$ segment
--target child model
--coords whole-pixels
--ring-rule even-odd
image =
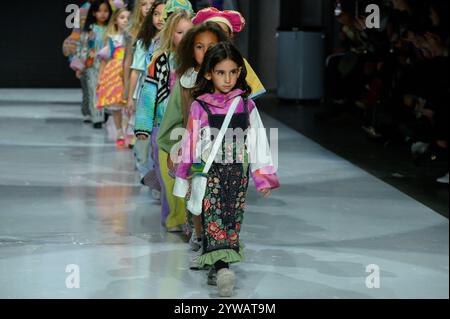
[[[217,284],[220,297],[232,297],[235,281],[235,273],[229,269],[229,265],[243,260],[239,236],[242,225],[250,173],[253,177],[258,191],[266,197],[271,194],[271,190],[280,187],[270,155],[267,158],[268,143],[258,111],[253,101],[247,98],[251,91],[245,79],[247,74],[244,61],[238,50],[228,42],[222,42],[209,49],[204,58],[193,93],[195,100],[192,105],[187,126],[189,138],[184,140],[179,164],[176,175],[177,179],[174,191],[175,196],[185,197],[189,187],[188,178],[197,172],[202,176],[206,175],[206,188],[202,194],[200,211],[203,224],[203,253],[197,260],[199,267],[212,266],[208,280],[211,285],[215,271],[217,274]],[[199,130],[208,136],[212,129],[221,130],[224,123],[231,114],[232,116],[228,126],[236,132],[244,132],[243,139],[220,140],[222,152],[227,161],[214,162],[209,169],[200,170],[196,163],[199,156],[202,163],[210,162],[211,156],[217,159],[214,148],[206,147],[203,151],[201,145],[212,145],[198,136]],[[194,189],[199,185],[192,182],[192,194],[201,193],[202,189]],[[260,154],[265,154],[266,158],[262,159]]]
[[[150,47],[152,45],[157,34],[163,27],[163,23],[162,19],[154,19],[157,8],[160,16],[162,15],[163,1],[159,1],[141,0],[139,2],[140,6],[135,7],[133,15],[134,16],[134,20],[130,29],[131,43],[127,43],[127,51],[130,51],[126,58],[125,65],[125,76],[129,75],[128,82],[127,92],[128,96],[128,107],[134,111],[134,101],[136,98],[136,88],[141,86],[138,83],[141,76],[145,69],[145,57],[146,53]],[[147,39],[148,35],[152,35],[151,39]],[[145,35],[145,40],[143,39]]]
[[[129,96],[131,81],[131,75],[132,71],[131,66],[133,61],[136,39],[141,29],[145,19],[150,11],[151,7],[153,6],[154,0],[135,0],[133,11],[130,17],[129,29],[125,41],[124,68],[124,83],[126,96]],[[127,132],[128,147],[133,148],[135,143],[135,139],[133,131],[134,114],[129,108],[123,113],[124,117],[124,128]]]
[[[125,31],[128,26],[130,12],[126,8],[122,8],[114,13],[105,34],[105,38],[107,43],[106,47],[99,52],[99,56],[102,60],[100,67],[100,77],[97,89],[97,108],[101,109],[106,108],[113,113],[114,121],[117,132],[116,143],[117,147],[122,148],[125,144],[125,139],[122,127],[122,111],[126,103],[124,87],[124,70],[123,65],[125,46]]]
[[[147,75],[140,94],[141,94],[136,111],[136,118],[135,133],[138,139],[143,140],[151,138],[152,143],[153,159],[155,163],[155,167],[161,187],[161,200],[162,208],[161,212],[162,224],[169,231],[177,232],[182,230],[182,227],[185,223],[185,207],[183,201],[174,197],[171,191],[173,189],[174,179],[168,175],[167,160],[168,154],[164,152],[159,152],[156,142],[157,133],[165,113],[169,96],[174,86],[176,79],[176,65],[174,55],[176,49],[185,34],[192,26],[191,17],[192,13],[183,9],[176,11],[170,15],[161,33],[161,44],[159,50],[155,53],[152,61],[148,67]]]
[[[102,124],[104,120],[104,115],[103,110],[96,109],[96,92],[98,80],[100,61],[97,56],[98,52],[104,47],[104,35],[112,13],[112,8],[108,0],[94,0],[91,4],[87,17],[83,32],[81,36],[76,55],[72,61],[71,66],[76,71],[76,75],[81,81],[85,97],[89,107],[91,118],[94,128],[98,129],[102,128]]]
[[[133,61],[131,68],[131,73],[130,90],[128,93],[128,112],[133,120],[133,125],[129,124],[128,131],[134,135],[134,118],[136,101],[140,98],[140,93],[146,74],[147,66],[149,65],[154,52],[159,46],[159,34],[165,24],[162,18],[162,13],[164,5],[162,0],[156,0],[153,4],[145,20],[137,37],[137,41],[135,45]],[[134,150],[134,154],[137,168],[140,174],[142,184],[151,188],[154,199],[160,199],[160,190],[161,188],[157,179],[151,152],[151,141],[147,139],[143,141],[139,140],[135,143]]]
[[[185,128],[187,123],[190,108],[193,101],[192,94],[192,90],[196,83],[198,72],[203,62],[204,56],[208,49],[219,42],[227,41],[227,36],[216,23],[209,22],[197,26],[190,30],[185,36],[177,49],[176,58],[178,67],[177,71],[178,79],[169,99],[168,106],[158,133],[158,147],[162,149],[166,153],[170,154],[175,145],[179,143],[179,140],[171,138],[171,133],[178,128]],[[192,222],[194,226],[194,231],[192,231],[190,243],[194,251],[198,251],[201,247],[201,218],[198,216],[192,216]],[[173,164],[169,155],[168,160],[168,166],[169,170],[174,170]]]

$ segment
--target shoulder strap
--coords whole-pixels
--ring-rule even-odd
[[[214,142],[213,147],[210,154],[207,162],[203,171],[204,174],[208,174],[209,171],[214,161],[216,156],[219,149],[222,145],[222,142],[229,125],[237,107],[241,99],[240,95],[233,100],[233,101],[224,120],[223,124],[219,133]]]
[[[248,98],[244,98],[244,111],[246,115],[247,128],[248,127],[250,126],[250,120],[249,116],[250,116],[248,108]]]
[[[205,111],[206,113],[207,111],[208,116],[212,116],[212,114],[209,108],[205,102],[197,99],[196,100],[202,107]]]

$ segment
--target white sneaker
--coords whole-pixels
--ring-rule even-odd
[[[449,184],[449,173],[446,174],[446,175],[437,179],[437,182],[443,184]]]
[[[196,235],[195,228],[192,233],[191,238],[190,237],[189,243],[192,249],[192,251],[197,252],[202,248],[202,241],[199,242]]]
[[[152,192],[152,196],[154,200],[160,200],[161,198],[161,192],[155,189],[153,189]]]
[[[235,284],[235,276],[234,272],[229,269],[225,268],[221,269],[217,272],[217,285],[220,297],[230,297],[232,296]]]

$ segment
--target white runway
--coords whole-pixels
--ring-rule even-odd
[[[190,253],[188,245],[176,235],[166,234],[160,227],[160,207],[155,204],[149,192],[138,184],[138,176],[133,168],[132,153],[127,150],[117,150],[104,129],[98,131],[81,121],[80,108],[81,92],[77,90],[3,90],[0,97],[0,298],[218,298],[216,288],[205,285],[207,272],[193,272],[188,269]],[[271,118],[264,117],[265,126],[280,128],[279,171],[282,187],[268,200],[261,199],[252,184],[241,238],[245,244],[246,261],[233,267],[237,275],[235,298],[289,298],[449,298],[449,220]],[[81,287],[72,289],[66,288],[67,265],[78,265]],[[366,279],[370,274],[365,269],[370,265],[375,265],[380,269],[379,288],[367,288]]]

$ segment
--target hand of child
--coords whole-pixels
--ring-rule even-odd
[[[268,198],[271,194],[271,189],[263,189],[259,191],[264,197],[264,198]]]
[[[129,99],[127,105],[127,107],[130,113],[135,113],[135,104],[133,99]]]
[[[77,79],[81,79],[81,74],[83,73],[79,70],[78,69],[75,73]]]
[[[171,159],[170,154],[167,159],[167,166],[169,171],[173,171],[175,170],[174,168],[174,164],[172,160]]]

